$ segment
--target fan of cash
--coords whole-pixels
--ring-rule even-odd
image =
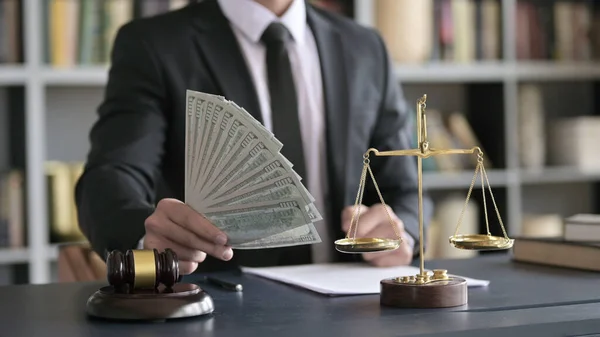
[[[313,223],[323,218],[315,206],[313,197],[301,182],[301,178],[293,169],[293,165],[280,152],[283,146],[263,125],[242,108],[221,96],[188,90],[186,94],[186,123],[185,202],[226,234],[229,240],[228,245],[237,249],[259,249],[319,243],[321,239]]]

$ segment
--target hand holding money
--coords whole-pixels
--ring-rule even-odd
[[[397,227],[404,242],[395,250],[386,252],[368,253],[363,253],[363,259],[373,265],[380,267],[386,267],[402,265],[407,265],[412,261],[413,255],[414,240],[405,232],[402,220],[398,218],[389,206],[381,204],[377,204],[370,207],[363,205],[359,205],[360,224],[357,228],[356,237],[395,237],[396,235],[390,224],[386,209],[389,213],[395,226]],[[349,230],[353,214],[357,213],[354,205],[345,208],[342,213],[342,229],[346,234]]]
[[[302,178],[293,169],[293,164],[279,152],[284,145],[268,130],[241,107],[221,96],[189,90],[187,94],[185,149],[186,153],[185,172],[185,205],[202,215],[213,225],[227,235],[227,244],[233,249],[263,249],[317,243],[322,242],[313,223],[323,219],[314,204],[314,199],[302,183]],[[205,238],[212,244],[214,237]],[[223,252],[217,249],[214,254],[218,255]]]
[[[167,248],[171,249],[177,254],[179,261],[180,274],[185,275],[192,273],[197,267],[199,263],[203,262],[208,254],[216,258],[227,261],[231,259],[233,255],[232,249],[226,245],[227,241],[227,236],[204,217],[179,200],[171,199],[162,199],[158,204],[153,214],[145,220],[145,226],[144,249],[155,249],[162,251]]]

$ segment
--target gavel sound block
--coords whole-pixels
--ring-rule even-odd
[[[129,320],[163,320],[196,316],[212,313],[214,309],[212,298],[196,284],[178,282],[179,274],[179,266],[176,254],[170,248],[161,253],[155,250],[127,250],[124,254],[120,251],[112,251],[106,259],[108,285],[101,288],[89,297],[86,305],[87,313],[91,316],[110,319]]]

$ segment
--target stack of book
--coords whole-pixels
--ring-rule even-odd
[[[600,214],[576,214],[563,220],[563,231],[560,236],[540,237],[521,237],[515,239],[512,255],[514,261],[548,265],[560,267],[594,271],[600,271]]]

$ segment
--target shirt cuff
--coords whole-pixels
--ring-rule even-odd
[[[137,249],[143,249],[144,245],[143,246],[144,242],[144,237],[143,237],[139,240],[138,244]]]

